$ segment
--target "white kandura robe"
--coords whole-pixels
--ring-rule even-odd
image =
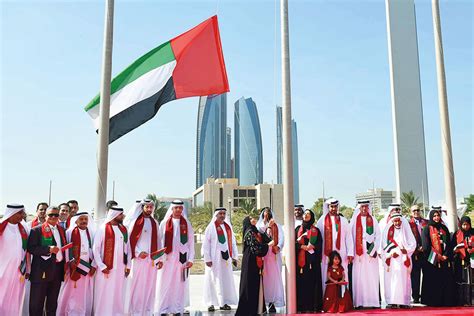
[[[394,251],[400,255],[396,258],[391,258],[389,270],[385,262],[386,256],[384,259],[384,269],[385,267],[384,275],[385,299],[387,304],[408,305],[410,304],[411,296],[411,277],[410,275],[412,267],[411,256],[416,247],[416,241],[411,231],[408,231],[409,234],[404,234],[402,230],[407,228],[402,226],[400,229],[394,229],[394,240],[400,246]],[[407,257],[410,261],[410,265],[408,268],[404,265],[404,261]],[[406,256],[401,253],[400,248],[404,248],[408,251]],[[405,236],[412,237],[410,238],[405,238]]]
[[[338,251],[342,259],[342,266],[346,274],[345,280],[349,282],[348,273],[348,261],[347,256],[354,256],[354,244],[352,236],[348,222],[344,217],[340,216],[341,230],[341,236],[340,247],[339,251],[336,247],[336,243],[337,233],[335,225],[335,220],[334,216],[327,215],[331,217],[332,229],[332,244],[333,242],[332,250]],[[324,293],[326,285],[328,265],[329,261],[329,257],[324,254],[324,222],[325,216],[323,216],[317,221],[317,226],[321,232],[322,240],[322,260],[321,265],[322,287]]]
[[[20,264],[24,257],[25,253],[22,247],[22,238],[18,226],[14,224],[8,223],[3,233],[0,237],[0,252],[1,256],[0,263],[0,315],[20,315],[22,308],[25,283],[19,270]]]
[[[363,230],[362,239],[363,254],[359,257],[356,253],[356,218],[353,218],[351,225],[352,237],[354,241],[354,257],[352,269],[352,286],[353,304],[357,307],[380,307],[379,296],[379,259],[378,254],[375,258],[368,256],[366,243],[367,239],[374,242],[374,246],[377,252],[380,247],[381,233],[376,219],[372,215],[373,221],[373,226],[374,230],[373,235],[369,237],[366,232],[366,216],[361,216],[362,232]]]
[[[84,276],[82,274],[78,281],[71,280],[70,275],[70,269],[68,269],[65,277],[65,281],[62,286],[58,299],[58,303],[57,316],[69,315],[72,316],[84,316],[91,315],[93,306],[93,279],[90,275]],[[86,230],[79,229],[81,240],[80,259],[89,262],[93,257],[93,253],[91,248],[89,248],[89,243]],[[72,242],[71,237],[71,231],[69,229],[66,233],[67,242]],[[92,266],[96,267],[95,261],[92,259]],[[71,249],[68,251],[72,251],[72,247]]]
[[[159,315],[165,313],[179,313],[183,314],[185,307],[189,306],[189,277],[183,282],[182,277],[184,265],[179,260],[179,253],[187,253],[187,262],[193,262],[195,253],[194,248],[194,232],[189,221],[187,221],[188,232],[188,240],[186,244],[182,245],[180,241],[180,219],[172,219],[173,223],[173,235],[172,252],[161,257],[158,261],[163,261],[163,267],[158,274],[158,283],[156,295],[155,309],[155,313]],[[165,232],[166,224],[168,219],[166,217],[160,224],[159,234],[161,239],[161,243],[165,248]]]
[[[117,225],[113,226],[115,240],[114,249],[114,254],[113,267],[107,275],[102,272],[106,267],[103,260],[105,237],[105,225],[102,225],[96,233],[93,248],[93,253],[95,261],[97,265],[97,271],[95,277],[94,310],[94,315],[123,316],[125,312],[124,308],[126,280],[125,273],[125,269],[130,267],[130,255],[129,243],[124,243],[123,235]],[[127,254],[127,265],[123,261],[124,249]]]
[[[237,305],[238,298],[234,283],[232,263],[232,259],[238,260],[238,250],[235,237],[232,231],[232,258],[230,258],[230,253],[228,246],[227,233],[224,224],[220,225],[224,233],[226,240],[224,244],[219,243],[215,225],[213,220],[212,223],[206,228],[204,240],[202,246],[203,254],[205,263],[212,262],[212,267],[205,266],[204,293],[203,299],[206,306],[212,305],[221,307],[226,304],[231,305]],[[221,252],[229,252],[229,259],[225,261],[222,257]]]
[[[279,254],[274,254],[270,246],[264,258],[264,264],[263,283],[265,303],[268,304],[273,303],[277,307],[281,307],[285,306],[285,293],[282,278],[282,251],[284,244],[284,233],[281,225],[277,224],[278,228],[278,246],[280,250]],[[267,224],[263,227],[258,227],[261,232],[265,232],[268,226]]]
[[[152,222],[150,218],[144,218],[144,223],[142,232],[135,248],[135,256],[132,260],[132,267],[130,277],[130,287],[129,311],[130,315],[151,315],[153,312],[155,300],[157,277],[157,268],[150,256],[151,250],[152,228]],[[153,224],[156,225],[157,233],[157,249],[162,248],[159,240],[159,227],[156,221]],[[131,234],[135,221],[133,221],[128,229],[129,237]],[[149,255],[143,259],[138,256],[141,252],[145,252]]]

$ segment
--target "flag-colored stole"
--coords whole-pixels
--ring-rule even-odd
[[[81,241],[80,231],[78,227],[75,227],[72,232],[71,235],[72,251],[69,251],[69,261],[73,260],[74,259],[76,263],[76,269],[73,269],[71,272],[70,278],[75,281],[79,279],[81,275],[86,275],[88,274],[83,274],[79,269],[79,263],[84,260],[80,259]],[[86,232],[88,240],[88,245],[90,250],[92,248],[92,244],[90,234],[88,229],[86,227]]]
[[[386,254],[390,254],[398,245],[395,241],[393,237],[394,235],[394,230],[395,228],[393,224],[389,229],[387,235],[387,239],[385,247],[382,249],[384,250]],[[391,258],[390,257],[386,260],[388,260],[387,265],[390,266],[390,262]]]
[[[316,227],[312,225],[311,228],[306,231],[306,237],[307,238],[301,237],[302,236],[303,236],[305,232],[303,226],[304,225],[300,225],[297,236],[298,243],[301,245],[305,245],[306,243],[306,238],[308,239],[308,244],[312,244],[310,245],[316,246],[318,235],[318,231]],[[305,267],[306,263],[306,251],[300,248],[298,252],[298,265],[300,269],[300,274],[304,273],[303,272],[303,268]],[[311,265],[310,265],[309,269],[312,269]]]
[[[166,249],[165,253],[168,254],[173,251],[173,219],[171,216],[166,223],[165,232],[165,245]],[[188,239],[187,223],[186,219],[182,216],[180,218],[180,241],[183,245],[187,243]]]
[[[432,247],[437,254],[437,255],[442,256],[443,254],[444,249],[446,245],[447,237],[447,235],[443,228],[438,229],[431,225],[430,226],[429,228],[430,232],[430,238],[432,246]]]
[[[105,225],[105,235],[103,261],[109,271],[113,268],[114,253],[115,241],[115,234],[113,228],[113,226],[110,222]],[[121,232],[123,236],[124,246],[128,240],[128,236],[127,229],[121,224],[119,224],[118,227]],[[125,252],[124,253],[124,260],[126,257]],[[123,250],[125,251],[125,246]]]
[[[53,235],[52,231],[47,222],[44,222],[41,226],[41,245],[44,246],[52,246],[53,244]]]
[[[142,213],[136,220],[131,233],[130,236],[130,245],[132,254],[131,255],[132,260],[135,256],[135,249],[138,241],[142,233],[144,225],[145,218]],[[151,246],[150,253],[157,251],[158,246],[157,243],[157,234],[158,234],[155,220],[151,217],[148,218],[151,220],[152,231],[151,242]]]
[[[356,253],[359,257],[363,255],[363,235],[362,218],[362,214],[357,215],[356,226]],[[373,219],[372,217],[369,213],[366,217],[366,233],[371,236],[374,232]],[[373,256],[375,249],[374,243],[371,243],[367,242],[366,244],[367,250],[367,254],[369,254],[369,256]]]
[[[256,262],[259,272],[260,275],[263,275],[264,264],[263,257],[257,256],[256,256]],[[261,234],[257,232],[258,233],[253,233],[256,240],[261,244],[262,242],[262,238]]]
[[[412,232],[415,237],[417,244],[417,245],[421,245],[422,243],[421,237],[417,226],[413,217],[412,217],[409,222]],[[421,222],[420,223],[421,225]]]
[[[150,256],[152,260],[156,260],[160,258],[163,254],[165,254],[166,247],[164,248],[162,248],[150,253]]]
[[[464,267],[466,257],[468,257],[468,249],[473,247],[474,245],[474,236],[470,236],[469,238],[464,238],[464,234],[462,230],[458,230],[456,234],[456,247],[455,245],[454,251],[458,253]],[[470,253],[472,254],[469,254],[469,258],[468,262],[469,264],[469,261],[474,262],[474,253]]]
[[[227,241],[229,253],[230,254],[229,258],[232,258],[233,253],[232,252],[232,231],[229,225],[225,222],[223,222],[226,231],[227,239],[224,233],[222,227],[216,221],[214,222],[217,234],[218,241],[220,244],[224,244]]]
[[[23,276],[26,272],[28,260],[29,254],[28,256],[27,247],[27,243],[28,235],[26,231],[26,230],[21,223],[17,223],[18,227],[21,236],[22,242],[22,248],[24,252],[24,255],[22,261],[20,262],[19,271]]]
[[[272,251],[275,255],[276,254],[278,253],[278,249],[279,237],[278,233],[279,233],[278,229],[278,225],[275,223],[269,228],[271,228],[272,238],[274,242],[274,244],[272,247]]]
[[[324,255],[329,256],[332,250],[332,225],[331,221],[330,214],[328,213],[325,218],[324,227]],[[335,224],[337,233],[336,242],[336,246],[337,250],[340,250],[340,246],[341,242],[340,239],[341,233],[340,224],[341,226],[340,220],[340,216],[336,214],[335,219],[336,223]]]
[[[35,217],[32,222],[31,228],[33,228],[39,225],[40,225],[40,223],[38,217]]]

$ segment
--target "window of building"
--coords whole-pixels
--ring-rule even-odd
[[[235,190],[234,188],[233,193],[234,197],[238,197],[238,190]]]
[[[239,197],[247,197],[247,190],[239,190]]]
[[[248,190],[248,197],[256,197],[256,190]]]

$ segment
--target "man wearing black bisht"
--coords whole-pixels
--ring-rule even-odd
[[[310,312],[314,311],[318,312],[322,310],[322,291],[321,268],[322,238],[319,229],[314,225],[315,219],[314,213],[308,209],[303,213],[303,220],[301,225],[297,226],[295,234],[296,238],[296,257],[297,263],[296,280],[297,302],[297,312]]]
[[[412,296],[415,303],[420,303],[420,295],[421,273],[423,268],[426,263],[426,255],[423,253],[422,238],[421,239],[423,228],[429,223],[421,215],[421,211],[417,204],[409,208],[412,212],[412,216],[409,221],[410,227],[413,234],[415,238],[417,244],[416,249],[411,257],[412,261],[411,281],[412,287]]]
[[[255,225],[257,221],[248,215],[243,221],[243,252],[241,272],[239,301],[236,314],[244,316],[261,314],[265,312],[265,307],[263,291],[263,282],[262,278],[263,268],[263,258],[266,254],[269,248],[273,243],[265,234],[259,233]]]
[[[455,286],[451,261],[453,252],[449,230],[441,221],[441,211],[438,209],[432,209],[430,212],[428,225],[423,229],[422,240],[424,253],[427,257],[427,262],[423,270],[423,280],[421,298],[421,303],[430,306],[455,306]]]
[[[454,250],[454,272],[457,290],[457,294],[456,297],[458,298],[457,305],[463,306],[472,306],[472,291],[474,272],[474,230],[471,224],[471,219],[467,216],[462,216],[460,223],[461,228],[453,235],[452,243]]]

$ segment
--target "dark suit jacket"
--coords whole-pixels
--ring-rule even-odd
[[[63,260],[60,262],[56,262],[56,255],[52,254],[48,260],[44,260],[41,256],[45,256],[49,255],[49,246],[41,246],[41,230],[42,226],[40,225],[31,229],[27,244],[28,252],[32,254],[32,260],[30,278],[30,282],[39,282],[64,281],[64,252],[63,255]],[[63,230],[59,235],[64,236],[64,231],[61,227],[57,226],[59,230]],[[67,242],[63,239],[60,243],[64,246]],[[53,234],[53,244],[57,245]]]

